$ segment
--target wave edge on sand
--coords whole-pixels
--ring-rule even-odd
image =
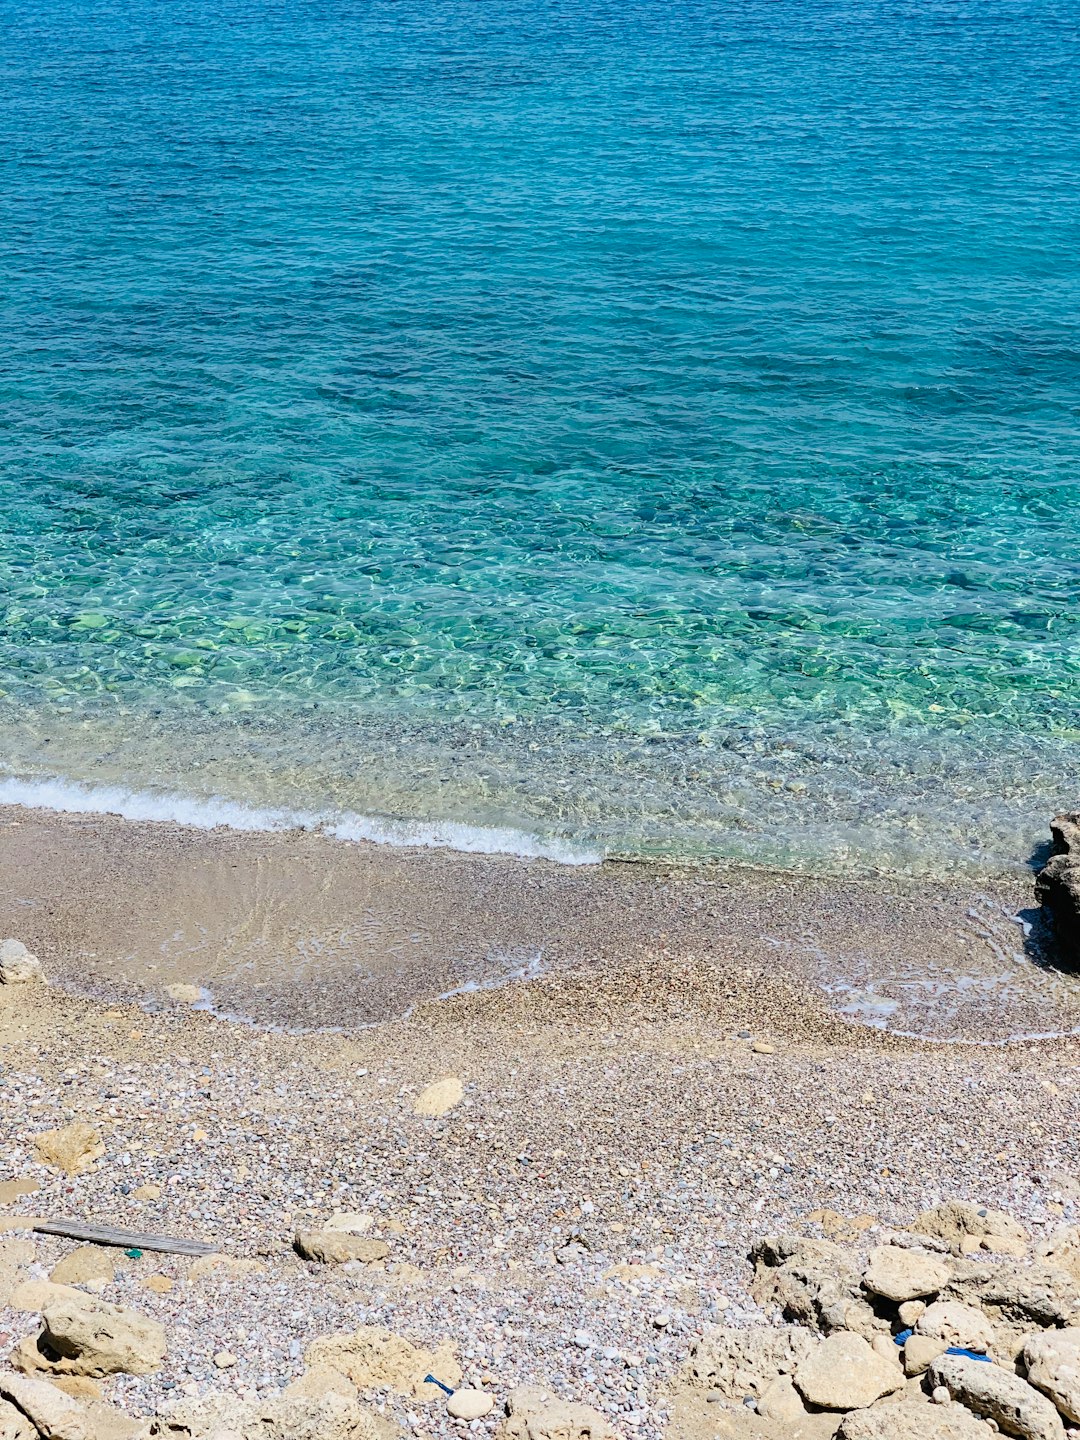
[[[597,865],[606,857],[601,850],[580,845],[559,837],[544,836],[511,827],[477,826],[455,821],[416,821],[347,812],[338,813],[252,806],[216,794],[202,799],[172,791],[133,790],[122,787],[85,784],[56,777],[29,780],[9,775],[0,779],[0,804],[71,814],[113,814],[132,821],[171,823],[203,831],[222,827],[242,832],[318,831],[336,840],[408,848],[449,849],[464,853],[503,854],[522,859],[540,859],[571,866]]]

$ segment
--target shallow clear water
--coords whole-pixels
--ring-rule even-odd
[[[721,855],[815,867],[1022,865],[1053,808],[1077,799],[1080,680],[1077,537],[1080,514],[1080,42],[1071,2],[550,4],[374,3],[0,3],[0,268],[0,753],[10,771],[312,811],[518,828],[598,851]]]

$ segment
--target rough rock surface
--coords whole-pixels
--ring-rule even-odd
[[[757,1413],[767,1420],[783,1424],[793,1424],[803,1419],[807,1412],[803,1400],[789,1375],[784,1374],[778,1376],[767,1385],[758,1400]]]
[[[750,1251],[756,1275],[750,1292],[760,1305],[778,1305],[785,1319],[812,1327],[827,1335],[837,1330],[850,1330],[868,1339],[876,1333],[888,1333],[889,1325],[877,1316],[863,1294],[861,1274],[849,1252],[829,1241],[809,1240],[794,1236],[764,1238]]]
[[[947,1346],[956,1346],[983,1353],[990,1352],[994,1342],[993,1326],[981,1310],[955,1301],[941,1301],[933,1303],[915,1324],[915,1335],[944,1341]]]
[[[39,1434],[37,1429],[22,1411],[8,1401],[0,1398],[0,1440],[38,1440]]]
[[[1055,1269],[1067,1273],[1071,1279],[1080,1284],[1080,1226],[1071,1225],[1060,1228],[1037,1245],[1035,1252],[1038,1260]]]
[[[1067,1272],[1048,1264],[1023,1265],[1012,1262],[997,1264],[954,1262],[952,1278],[939,1297],[943,1300],[958,1300],[966,1304],[980,1306],[993,1320],[1027,1328],[1070,1325],[1080,1319],[1080,1286]]]
[[[102,1137],[94,1126],[86,1122],[73,1122],[60,1128],[38,1133],[32,1137],[33,1147],[39,1160],[71,1176],[84,1172],[99,1158],[106,1153]]]
[[[953,1200],[919,1215],[911,1226],[912,1232],[942,1239],[956,1255],[980,1250],[1023,1257],[1027,1252],[1027,1234],[1017,1222],[1003,1212],[984,1208]]]
[[[112,1280],[121,1264],[121,1252],[107,1247],[88,1244],[79,1246],[61,1260],[50,1273],[50,1278],[55,1284],[77,1285],[100,1280]]]
[[[432,1351],[414,1345],[403,1337],[377,1326],[367,1326],[351,1333],[319,1337],[307,1349],[304,1360],[310,1368],[326,1364],[346,1377],[360,1390],[384,1387],[405,1395],[426,1399],[435,1398],[443,1393],[437,1387],[423,1382],[429,1372],[454,1389],[460,1382],[462,1373],[449,1342]]]
[[[1053,1403],[1017,1375],[994,1364],[952,1355],[943,1355],[930,1366],[929,1383],[934,1387],[943,1386],[952,1398],[959,1401],[976,1414],[992,1421],[1005,1433],[1023,1440],[1063,1440],[1065,1432],[1062,1421]]]
[[[903,1373],[897,1361],[884,1359],[863,1337],[847,1332],[838,1332],[826,1338],[799,1366],[795,1373],[794,1383],[809,1405],[828,1410],[849,1410],[868,1406],[878,1399],[899,1389],[904,1383]]]
[[[543,1387],[523,1386],[511,1391],[507,1401],[508,1418],[502,1422],[497,1433],[501,1440],[617,1440],[616,1432],[602,1414],[586,1406],[564,1400]]]
[[[42,1313],[44,1327],[38,1346],[47,1353],[53,1353],[69,1363],[64,1367],[70,1373],[98,1376],[115,1373],[148,1374],[160,1367],[166,1351],[165,1329],[156,1321],[139,1314],[88,1296],[65,1296],[50,1303]]]
[[[992,1432],[985,1422],[960,1405],[939,1406],[930,1404],[923,1400],[878,1405],[852,1413],[845,1417],[837,1432],[836,1440],[991,1440]]]
[[[1067,1419],[1080,1423],[1080,1327],[1042,1332],[1029,1337],[1024,1346],[1023,1354],[1029,1382],[1049,1397],[1058,1409]]]
[[[1050,823],[1054,852],[1036,879],[1036,895],[1040,903],[1050,910],[1059,947],[1066,958],[1072,961],[1080,961],[1080,812],[1058,814]]]
[[[938,1294],[951,1275],[948,1266],[938,1257],[924,1252],[892,1246],[881,1246],[871,1250],[863,1279],[864,1288],[897,1304]]]
[[[79,1403],[46,1381],[5,1373],[0,1375],[0,1397],[13,1406],[31,1421],[37,1433],[46,1440],[91,1440],[83,1408]]]
[[[278,1396],[254,1401],[242,1401],[231,1395],[212,1393],[195,1400],[175,1402],[151,1422],[146,1434],[154,1440],[225,1440],[226,1435],[231,1440],[382,1440],[382,1433],[370,1414],[354,1401],[332,1393],[319,1398]]]
[[[0,942],[0,984],[43,983],[45,978],[40,961],[18,940],[9,938]]]
[[[385,1260],[391,1251],[389,1245],[383,1240],[355,1234],[342,1230],[297,1231],[294,1242],[294,1249],[305,1259],[324,1264],[342,1264],[355,1261],[367,1264]]]
[[[781,1375],[790,1374],[809,1356],[817,1342],[803,1327],[788,1325],[777,1327],[757,1327],[749,1330],[731,1327],[718,1327],[693,1344],[684,1377],[691,1386],[716,1391],[740,1402],[748,1396],[761,1396],[772,1381]]]

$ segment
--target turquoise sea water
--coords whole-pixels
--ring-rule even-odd
[[[128,788],[328,816],[348,831],[513,846],[473,827],[508,827],[580,853],[715,855],[812,867],[1022,865],[1052,809],[1080,798],[1080,565],[1080,42],[1073,0],[801,0],[614,5],[563,0],[147,4],[142,0],[0,0],[0,757],[8,776]]]

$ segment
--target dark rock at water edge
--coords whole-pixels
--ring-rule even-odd
[[[1040,903],[1051,912],[1058,946],[1062,957],[1073,964],[1080,964],[1080,812],[1070,812],[1057,815],[1050,823],[1054,852],[1036,879],[1036,893]]]

